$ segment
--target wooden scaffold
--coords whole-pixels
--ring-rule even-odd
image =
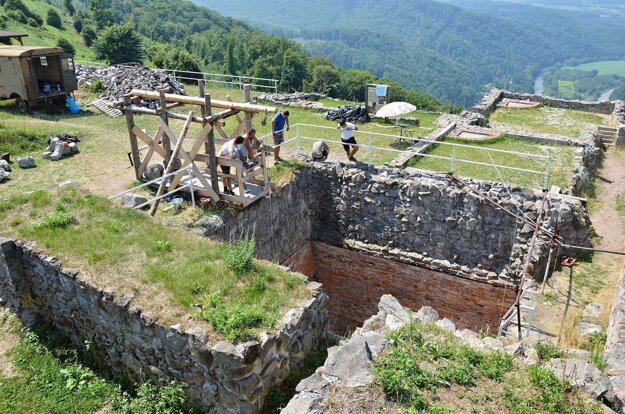
[[[137,180],[142,181],[147,167],[157,154],[162,158],[166,174],[178,171],[170,180],[161,180],[158,196],[166,190],[170,193],[180,186],[189,184],[200,197],[207,197],[214,201],[224,200],[239,206],[244,207],[269,193],[266,149],[262,148],[256,155],[257,164],[250,168],[246,168],[241,160],[216,155],[215,145],[234,138],[252,128],[252,118],[258,114],[268,115],[277,112],[276,108],[250,103],[251,99],[249,84],[244,89],[246,102],[242,103],[211,99],[210,95],[204,93],[204,84],[200,81],[200,97],[195,97],[140,90],[134,90],[114,105],[125,113],[131,148],[130,156]],[[150,115],[159,117],[159,124],[153,137],[135,124],[135,115]],[[192,141],[187,137],[191,123],[198,123],[202,125],[201,133],[190,146],[184,146],[185,141]],[[238,188],[234,195],[226,194],[221,181],[223,177],[230,177]],[[174,113],[170,109],[182,106],[199,106],[199,117],[192,110],[187,114]],[[185,121],[181,132],[177,137],[168,123],[171,118]],[[230,134],[226,133],[224,119],[231,118],[235,120],[235,126]],[[158,102],[157,109],[151,109],[143,106],[139,103],[146,100]],[[231,167],[231,174],[224,174],[216,168],[223,165]],[[221,112],[213,113],[213,108],[223,109]],[[207,168],[200,168],[199,164],[205,164]],[[158,201],[153,206],[154,213]],[[139,140],[145,145],[140,147]]]

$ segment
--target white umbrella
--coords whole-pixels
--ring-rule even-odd
[[[415,111],[417,107],[413,105],[406,102],[392,102],[384,106],[376,112],[375,116],[383,118],[395,117],[404,114]]]

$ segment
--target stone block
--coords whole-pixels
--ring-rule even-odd
[[[121,197],[121,205],[124,207],[135,208],[147,202],[148,200],[147,198],[139,195],[133,194],[126,194],[122,196]]]
[[[29,157],[18,158],[17,161],[19,167],[23,169],[29,169],[34,168],[37,166],[33,157],[27,156]]]

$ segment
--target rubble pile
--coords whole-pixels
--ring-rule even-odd
[[[157,91],[163,89],[166,93],[170,93],[182,95],[187,95],[182,84],[177,81],[173,76],[162,70],[156,70],[147,68],[139,65],[130,66],[91,67],[78,64],[76,66],[76,75],[80,85],[92,85],[94,80],[99,79],[103,81],[103,88],[99,98],[109,101],[114,101],[122,99],[124,95],[130,92],[134,89],[138,89],[152,91]]]
[[[332,109],[317,101],[328,97],[325,95],[316,93],[300,92],[295,92],[293,93],[263,94],[259,95],[256,99],[262,101],[267,101],[285,106],[296,107],[325,111]]]

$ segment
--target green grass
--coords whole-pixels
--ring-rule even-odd
[[[213,242],[183,231],[164,227],[150,219],[145,213],[113,206],[109,201],[72,187],[53,192],[38,192],[28,196],[15,197],[0,204],[0,225],[3,229],[3,235],[36,242],[48,252],[62,258],[64,263],[84,267],[96,283],[137,292],[135,299],[143,309],[154,309],[167,324],[188,312],[209,322],[214,331],[231,340],[242,340],[252,337],[261,330],[272,329],[286,308],[292,306],[294,301],[307,295],[303,280],[272,265],[255,261],[243,269],[234,269],[226,263],[225,258],[234,247],[227,244]]]
[[[22,0],[25,5],[33,12],[38,14],[43,18],[44,22],[41,27],[32,27],[9,18],[5,19],[7,26],[5,30],[28,34],[28,37],[24,38],[24,46],[56,46],[57,42],[59,38],[64,38],[72,43],[76,50],[75,58],[85,60],[94,60],[94,52],[85,45],[80,35],[74,30],[72,18],[62,9],[56,8],[62,18],[64,28],[60,29],[50,26],[45,22],[48,9],[56,7],[42,1]],[[1,9],[3,13],[5,9]]]
[[[275,185],[279,187],[291,181],[293,177],[294,172],[303,168],[305,164],[297,160],[286,160],[282,162],[277,164],[270,168],[268,172],[270,181]]]
[[[92,354],[75,349],[68,340],[57,332],[47,327],[38,327],[33,331],[21,329],[14,318],[0,312],[0,328],[3,334],[19,335],[19,343],[9,352],[17,371],[13,377],[0,377],[0,414],[37,414],[41,413],[54,414],[120,413],[131,414],[183,413],[188,412],[185,408],[186,398],[182,386],[175,384],[159,387],[146,383],[136,387],[128,384],[122,389],[121,382],[102,371],[93,367],[98,365]],[[8,322],[1,322],[4,317]]]
[[[56,132],[52,129],[32,129],[10,122],[4,121],[0,123],[0,153],[11,153],[11,155],[16,156],[41,150],[42,153],[48,145],[47,137],[52,135]]]
[[[562,80],[558,80],[558,91],[560,95],[566,98],[572,98],[576,91],[575,82],[573,81]]]
[[[486,148],[509,151],[514,151],[552,157],[551,171],[549,185],[557,185],[564,188],[568,186],[569,178],[572,174],[572,162],[574,158],[574,149],[566,146],[548,146],[533,142],[504,136],[496,140],[479,143],[468,143],[464,140],[446,138],[445,142],[458,144],[469,145],[480,148]],[[493,162],[499,165],[541,171],[545,171],[546,162],[544,160],[522,157],[510,154],[490,153]],[[544,184],[544,176],[536,174],[507,170],[500,168],[499,172],[507,184],[528,187],[536,189],[542,189]],[[455,167],[455,174],[459,176],[477,179],[496,181],[500,180],[497,170],[493,167],[456,162]],[[448,172],[451,167],[449,160],[422,157],[412,160],[409,165],[419,169],[441,172]],[[491,164],[489,153],[480,149],[456,147],[455,158]],[[439,145],[429,150],[428,154],[437,156],[452,157],[452,147],[448,145]]]
[[[594,126],[607,126],[608,120],[600,115],[588,112],[555,108],[545,106],[540,107],[519,109],[515,108],[498,108],[490,117],[489,122],[493,128],[506,127],[516,130],[539,134],[555,134],[573,138],[571,139],[579,138],[582,132],[588,128]]]
[[[472,349],[451,334],[433,325],[423,325],[417,323],[400,329],[389,336],[392,346],[374,362],[377,381],[386,397],[411,413],[430,413],[453,412],[461,407],[463,412],[555,413],[601,413],[600,404],[584,398],[579,390],[560,380],[548,369],[541,367],[524,367],[517,364],[512,357],[502,352],[483,352]]]
[[[569,70],[579,70],[588,71],[597,70],[599,75],[612,75],[625,76],[625,60],[619,60],[615,61],[603,61],[593,62],[582,64],[577,66],[569,67],[565,67],[562,69]]]

